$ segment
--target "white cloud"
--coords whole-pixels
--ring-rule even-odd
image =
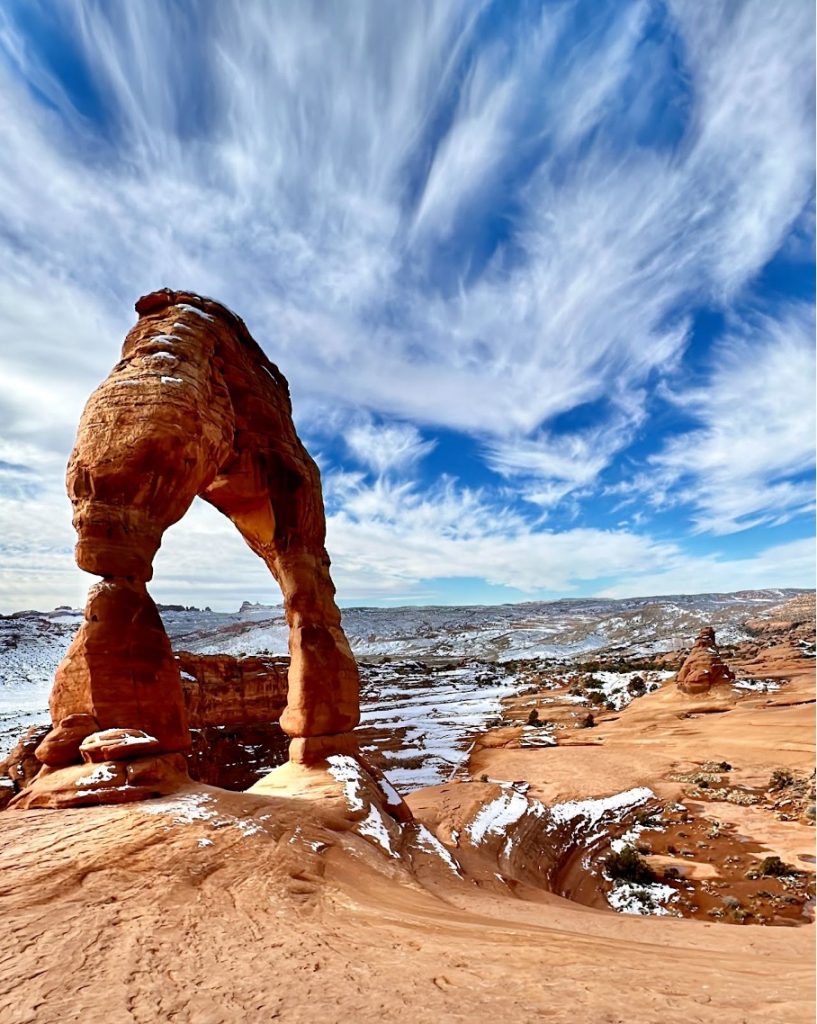
[[[712,353],[712,374],[704,386],[676,394],[675,401],[701,424],[701,428],[673,437],[653,460],[657,472],[640,480],[648,495],[654,487],[663,499],[671,486],[678,498],[693,505],[698,530],[725,534],[764,523],[781,523],[814,507],[815,421],[815,387],[814,308],[806,304],[792,304],[776,319],[760,315],[720,343]]]
[[[559,532],[534,529],[512,509],[491,502],[485,494],[444,481],[436,488],[422,490],[408,483],[394,485],[382,479],[369,486],[362,483],[348,493],[342,508],[328,520],[328,544],[341,594],[347,581],[389,581],[396,589],[425,580],[455,577],[475,577],[530,593],[538,591],[567,591],[588,580],[650,564],[675,552],[675,548],[627,532],[580,529]]]
[[[370,420],[365,422],[359,422],[348,428],[344,436],[347,447],[357,462],[366,466],[377,474],[381,474],[395,470],[405,470],[420,460],[435,447],[436,442],[432,440],[423,440],[421,433],[411,424],[397,423],[377,424]]]
[[[608,597],[729,590],[741,588],[814,585],[814,544],[809,540],[777,545],[744,560],[716,555],[690,556],[677,544],[625,528],[544,530],[531,525],[510,508],[495,503],[484,493],[463,488],[446,479],[430,490],[382,478],[367,484],[360,474],[329,474],[324,483],[331,507],[343,496],[337,511],[329,514],[327,541],[340,601],[366,603],[398,600],[407,603],[440,600],[434,581],[475,577],[531,597],[543,594],[595,593]],[[218,610],[234,610],[245,599],[274,604],[281,600],[280,591],[262,561],[249,550],[231,523],[213,508],[198,500],[182,521],[168,531],[155,561],[151,593],[157,602],[208,605]],[[35,501],[0,499],[0,516],[11,529],[5,534],[0,580],[0,612],[10,612],[25,607],[46,608],[65,603],[81,607],[93,578],[73,567],[69,501],[55,490]]]
[[[273,3],[232,0],[201,6],[192,29],[185,3],[84,4],[79,1],[40,8],[95,82],[97,118],[59,81],[7,11],[0,9],[0,113],[5,129],[0,155],[3,281],[0,287],[0,440],[65,461],[83,400],[115,361],[136,295],[164,284],[195,288],[233,306],[291,381],[298,427],[319,432],[313,410],[339,408],[338,423],[398,422],[379,440],[363,425],[346,438],[360,462],[380,474],[406,470],[425,454],[420,429],[437,426],[466,431],[482,445],[490,464],[544,507],[589,489],[632,439],[623,409],[638,423],[655,378],[677,367],[688,340],[683,311],[691,303],[731,305],[746,298],[755,274],[808,216],[813,188],[813,14],[805,4],[751,0],[741,4],[671,5],[686,104],[683,138],[677,147],[651,147],[641,141],[656,80],[643,34],[649,3],[614,4],[614,15],[569,40],[570,5],[549,5],[490,42],[483,35],[484,3],[296,4],[282,14]],[[806,491],[745,444],[735,448],[747,471],[727,473],[714,426],[701,427],[712,459],[699,512],[702,529],[775,518],[775,509],[804,507]],[[509,574],[478,545],[472,555],[443,519],[418,533],[383,525],[381,579],[403,578],[396,535],[417,546],[424,538],[442,566],[471,560],[495,578]],[[490,538],[493,550],[521,567],[526,543],[544,578],[570,582],[571,567],[551,565],[550,550],[570,561],[575,550],[499,516],[507,534]],[[610,403],[604,423],[563,437],[547,421],[600,398]],[[652,556],[650,543],[613,534],[596,553],[619,572],[624,551]],[[665,448],[666,487],[689,465],[680,448]],[[485,237],[491,216],[502,222],[503,243],[487,258]],[[362,530],[353,508],[339,504],[333,529]],[[621,99],[627,81],[642,83],[638,103]],[[746,496],[758,479],[768,491],[760,506]],[[800,445],[800,435],[780,427],[780,446]],[[777,346],[788,328],[783,318],[767,332]],[[51,494],[50,470],[42,464],[33,476]],[[347,487],[341,501],[377,501]],[[474,250],[464,240],[473,226],[484,229]],[[769,357],[768,372],[785,372],[785,358]],[[417,515],[424,503],[405,492]]]
[[[814,545],[810,539],[774,546],[751,557],[737,558],[720,555],[692,556],[677,544],[627,529],[608,530],[585,528],[546,530],[533,527],[511,510],[494,504],[484,494],[445,483],[436,489],[421,491],[407,483],[397,486],[380,481],[373,485],[344,480],[347,496],[342,510],[328,518],[328,544],[341,599],[385,597],[391,592],[408,595],[425,581],[455,577],[475,577],[532,595],[545,592],[566,594],[579,589],[608,596],[652,595],[682,592],[729,591],[748,587],[814,586]],[[619,580],[614,586],[606,582],[610,577]]]
[[[210,292],[237,307],[302,392],[413,420],[504,437],[535,431],[544,419],[611,391],[627,393],[680,353],[685,332],[667,327],[667,315],[693,290],[702,298],[732,296],[777,247],[809,198],[812,183],[811,16],[803,5],[748,3],[715,34],[714,2],[695,23],[678,14],[692,93],[690,140],[676,154],[630,145],[623,157],[604,132],[590,136],[616,101],[616,89],[637,64],[644,4],[632,4],[607,29],[588,32],[575,56],[564,61],[561,18],[548,6],[540,23],[524,24],[502,44],[475,46],[476,8],[466,5],[370,5],[361,11],[302,4],[282,18],[267,4],[242,3],[240,13],[224,0],[191,38],[180,13],[159,4],[56,8],[81,46],[120,135],[114,154],[56,86],[46,89],[60,116],[37,105],[6,72],[4,122],[12,126],[0,158],[0,203],[11,230],[30,247],[28,289],[41,300],[56,269],[119,314],[134,294],[168,281]],[[464,263],[461,288],[454,293],[435,288],[434,251],[406,225],[478,218],[497,200],[496,163],[531,160],[525,146],[537,139],[545,146],[537,168],[520,194],[512,234],[513,260],[502,249],[481,272]],[[452,94],[458,99],[413,210],[405,197],[430,145],[429,127]],[[44,89],[46,73],[6,19],[4,37],[30,79]],[[197,66],[206,111],[192,109],[186,59]],[[470,45],[472,54],[465,81],[458,86],[458,65]]]
[[[671,565],[658,567],[658,571],[631,576],[624,574],[616,585],[601,590],[597,596],[616,598],[634,596],[655,596],[682,593],[690,594],[711,592],[722,593],[745,589],[778,588],[815,588],[815,548],[813,539],[803,539],[769,547],[755,555],[743,558],[730,558],[713,555],[696,557],[687,555],[677,558]]]
[[[522,493],[526,500],[546,508],[559,504],[567,495],[582,489],[587,490],[618,453],[632,441],[635,433],[644,421],[644,412],[637,401],[630,403],[630,409],[621,409],[603,425],[561,434],[543,431],[530,438],[507,438],[488,443],[486,447],[486,462],[494,471],[507,478],[521,481]]]

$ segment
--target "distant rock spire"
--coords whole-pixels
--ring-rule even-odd
[[[683,692],[689,694],[707,693],[712,686],[731,683],[735,678],[734,674],[722,660],[716,642],[715,633],[713,627],[704,627],[697,637],[690,653],[684,662],[676,678],[677,687]]]

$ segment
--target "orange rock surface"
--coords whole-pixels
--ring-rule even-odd
[[[287,697],[287,659],[261,656],[234,657],[227,655],[202,655],[181,651],[176,656],[182,677],[182,688],[190,726],[197,729],[212,726],[248,726],[271,723],[278,720],[286,705]]]
[[[722,660],[716,642],[714,630],[710,627],[705,627],[699,634],[690,653],[684,662],[676,678],[677,687],[683,692],[690,694],[706,693],[712,686],[733,682],[735,675]]]

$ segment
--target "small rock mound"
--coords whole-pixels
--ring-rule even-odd
[[[683,692],[689,694],[699,694],[708,692],[712,686],[731,683],[736,676],[722,660],[716,643],[715,632],[711,627],[705,627],[700,632],[691,650],[676,677],[677,686]]]

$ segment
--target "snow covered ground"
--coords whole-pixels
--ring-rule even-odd
[[[749,638],[743,621],[790,598],[796,591],[764,590],[724,594],[710,594],[616,600],[582,599],[495,606],[373,608],[344,608],[342,623],[357,657],[476,658],[505,661],[538,658],[573,660],[619,650],[647,655],[690,645],[703,625],[713,625],[722,645]],[[247,605],[238,613],[186,612],[162,613],[175,646],[199,653],[258,654],[286,654],[287,633],[282,608]]]
[[[343,623],[353,649],[363,664],[364,723],[376,745],[378,730],[395,729],[405,740],[405,762],[391,777],[410,788],[446,778],[462,758],[472,738],[499,709],[499,702],[518,686],[513,660],[546,658],[569,663],[596,656],[647,654],[689,646],[703,624],[712,624],[722,645],[748,637],[743,621],[792,597],[797,591],[767,590],[735,593],[620,600],[568,600],[497,606],[376,608],[348,608],[343,611]],[[81,611],[63,608],[47,613],[30,611],[0,618],[0,753],[6,752],[26,726],[47,720],[47,698],[56,668],[81,621]],[[281,607],[246,604],[237,613],[165,609],[161,612],[175,649],[200,653],[253,654],[286,654],[287,630]],[[628,700],[625,673],[596,673],[605,696],[618,707]],[[437,662],[433,675],[427,668]]]
[[[362,686],[361,743],[364,751],[380,753],[378,760],[391,781],[404,792],[440,783],[451,777],[464,760],[473,741],[501,711],[502,699],[515,693],[526,681],[501,666],[474,661],[461,666],[430,669],[420,663],[362,667]]]

